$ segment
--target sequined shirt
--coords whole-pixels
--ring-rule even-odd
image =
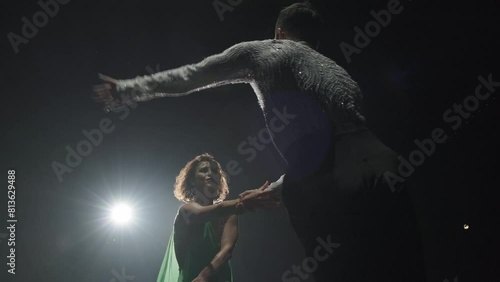
[[[199,62],[149,75],[119,81],[116,88],[120,91],[132,89],[132,98],[137,101],[147,101],[155,98],[184,96],[194,92],[230,84],[243,83],[250,84],[256,95],[268,128],[281,156],[294,141],[319,129],[332,128],[336,133],[348,130],[350,125],[363,125],[365,121],[361,108],[361,92],[358,85],[340,65],[303,43],[290,40],[270,40],[244,42],[236,44],[219,54],[210,56]],[[283,133],[272,129],[284,126],[269,124],[273,117],[278,117],[284,124],[283,115],[291,117]]]

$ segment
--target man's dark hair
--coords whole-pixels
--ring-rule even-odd
[[[286,7],[281,10],[278,17],[275,28],[275,33],[279,27],[286,32],[291,37],[297,40],[305,41],[311,46],[315,46],[319,40],[323,24],[323,21],[318,11],[313,8],[309,2],[302,3],[296,3]]]

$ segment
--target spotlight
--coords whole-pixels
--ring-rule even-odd
[[[468,224],[464,224],[463,228],[465,229],[463,230],[468,230],[470,228]]]
[[[113,208],[111,212],[111,218],[115,223],[120,224],[124,224],[128,222],[129,222],[132,217],[132,210],[125,204],[119,204]]]

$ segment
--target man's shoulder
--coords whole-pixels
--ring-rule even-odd
[[[245,41],[238,43],[237,43],[230,47],[231,48],[240,48],[255,49],[266,48],[275,44],[276,44],[276,40],[272,39],[268,39],[264,40],[259,40]]]
[[[267,39],[265,40],[260,40],[246,41],[235,44],[226,50],[230,53],[237,54],[251,54],[255,56],[262,56],[266,57],[269,53],[274,53],[277,51],[282,51],[281,54],[284,55],[289,55],[293,56],[297,54],[301,54],[302,56],[308,53],[306,49],[311,49],[308,51],[313,51],[313,50],[301,43],[296,41],[288,40]],[[282,56],[274,57],[272,58],[282,58]]]
[[[262,40],[244,41],[233,45],[226,49],[223,54],[230,57],[250,57],[257,58],[263,56],[273,49],[272,45],[275,44],[271,38],[267,40]]]
[[[262,40],[257,40],[245,41],[238,43],[232,46],[265,46],[267,47],[272,46],[277,48],[282,47],[289,47],[287,46],[294,47],[310,47],[303,43],[303,42],[291,40],[283,39],[284,40],[278,39],[266,39]]]

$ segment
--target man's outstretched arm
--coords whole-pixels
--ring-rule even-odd
[[[131,99],[138,101],[145,101],[161,97],[175,97],[187,95],[200,90],[224,85],[238,83],[248,83],[252,82],[254,69],[252,62],[255,53],[252,42],[244,42],[235,45],[227,49],[222,53],[210,56],[198,63],[191,64],[150,75],[141,76],[131,79],[117,80],[104,76],[100,78],[104,81],[115,85],[118,92],[132,90],[132,94]]]

